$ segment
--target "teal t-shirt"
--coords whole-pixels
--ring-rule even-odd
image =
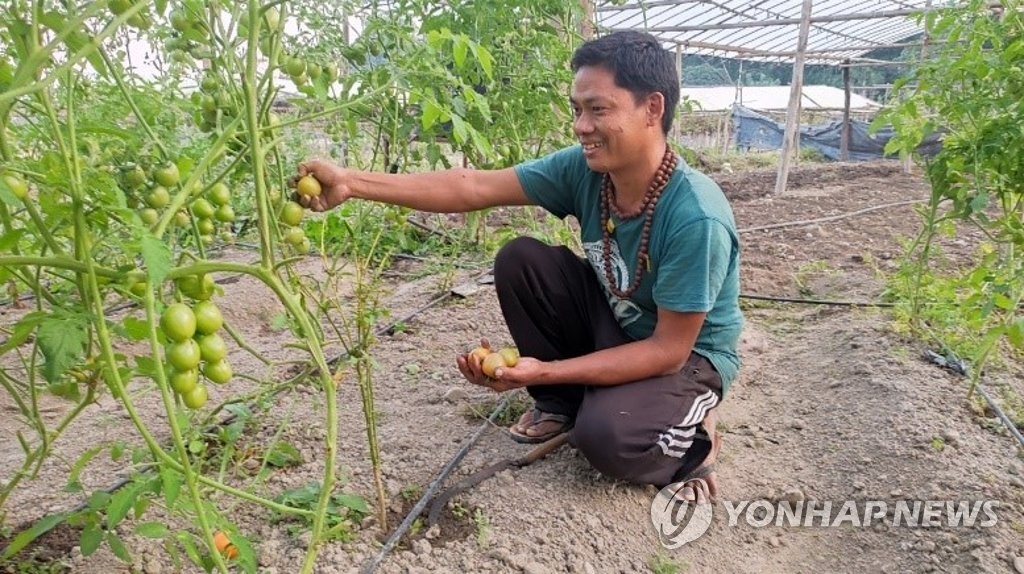
[[[602,174],[589,170],[579,144],[514,167],[528,199],[560,218],[572,215],[579,221],[585,254],[603,287],[617,319],[628,335],[636,340],[647,338],[654,332],[658,307],[679,312],[706,312],[706,317],[693,349],[710,361],[722,377],[724,395],[736,376],[739,366],[737,346],[744,319],[738,306],[739,285],[739,243],[732,211],[721,189],[708,177],[690,168],[681,158],[656,207],[649,240],[650,269],[644,271],[640,285],[628,299],[619,299],[608,288],[603,259],[603,237],[600,218],[600,194]],[[621,291],[632,283],[644,217],[620,221],[612,216],[616,227],[612,236],[611,255],[612,275]]]

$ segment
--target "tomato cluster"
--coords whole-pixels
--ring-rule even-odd
[[[279,221],[283,227],[283,237],[285,242],[298,253],[307,253],[311,247],[310,241],[300,225],[305,211],[303,206],[296,202],[288,200],[282,206],[279,213]],[[298,186],[310,191],[314,186],[318,195],[320,191],[320,183],[310,175],[299,179]]]
[[[173,390],[180,395],[184,404],[191,409],[197,409],[203,406],[207,399],[207,389],[200,381],[200,373],[208,380],[216,384],[226,384],[233,376],[232,368],[226,357],[227,347],[223,339],[218,333],[223,324],[223,317],[219,309],[210,299],[214,290],[214,283],[211,276],[204,274],[200,276],[188,276],[178,280],[177,285],[183,294],[196,300],[193,306],[182,303],[173,303],[166,308],[161,317],[160,326],[168,342],[165,352],[165,358],[170,370],[169,382]]]

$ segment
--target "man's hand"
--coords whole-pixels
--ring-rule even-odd
[[[352,171],[340,167],[330,162],[321,160],[313,160],[299,164],[297,175],[289,182],[293,188],[298,179],[307,175],[315,177],[320,184],[322,190],[319,196],[307,196],[296,194],[296,200],[305,207],[318,212],[326,211],[355,196],[346,181],[352,177]]]
[[[460,371],[469,382],[500,392],[524,387],[538,380],[543,367],[543,362],[529,357],[521,357],[515,367],[499,367],[495,372],[495,378],[486,376],[482,369],[482,360],[474,354],[470,353],[465,355],[459,355],[456,360]],[[481,341],[481,347],[491,350],[488,340],[484,337]]]

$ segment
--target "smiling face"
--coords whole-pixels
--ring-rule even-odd
[[[613,72],[598,66],[583,66],[576,72],[570,100],[574,113],[574,133],[582,145],[587,163],[592,170],[602,173],[613,173],[628,170],[650,156],[652,148],[659,155],[664,149],[664,136],[661,129],[661,115],[663,111],[663,100],[660,93],[653,93],[637,101],[631,92],[616,85]]]

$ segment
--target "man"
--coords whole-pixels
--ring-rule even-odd
[[[743,320],[738,305],[739,246],[732,213],[720,189],[708,178],[690,169],[668,149],[666,140],[679,98],[679,81],[672,56],[649,34],[619,31],[582,45],[572,57],[574,128],[579,144],[509,169],[490,171],[460,169],[418,174],[385,174],[351,171],[320,160],[301,164],[299,175],[312,174],[323,184],[323,195],[302,200],[312,210],[327,210],[350,198],[374,200],[432,212],[462,212],[503,205],[540,205],[559,217],[574,215],[580,223],[586,261],[564,247],[552,247],[530,238],[519,238],[502,247],[495,260],[495,284],[504,317],[522,356],[516,367],[498,369],[493,379],[485,376],[475,355],[457,356],[457,366],[470,382],[500,391],[525,387],[536,403],[509,431],[519,442],[541,442],[571,429],[570,440],[599,471],[616,478],[661,486],[671,485],[688,500],[717,496],[713,464],[720,446],[711,413],[735,377],[739,364],[736,347]]]

